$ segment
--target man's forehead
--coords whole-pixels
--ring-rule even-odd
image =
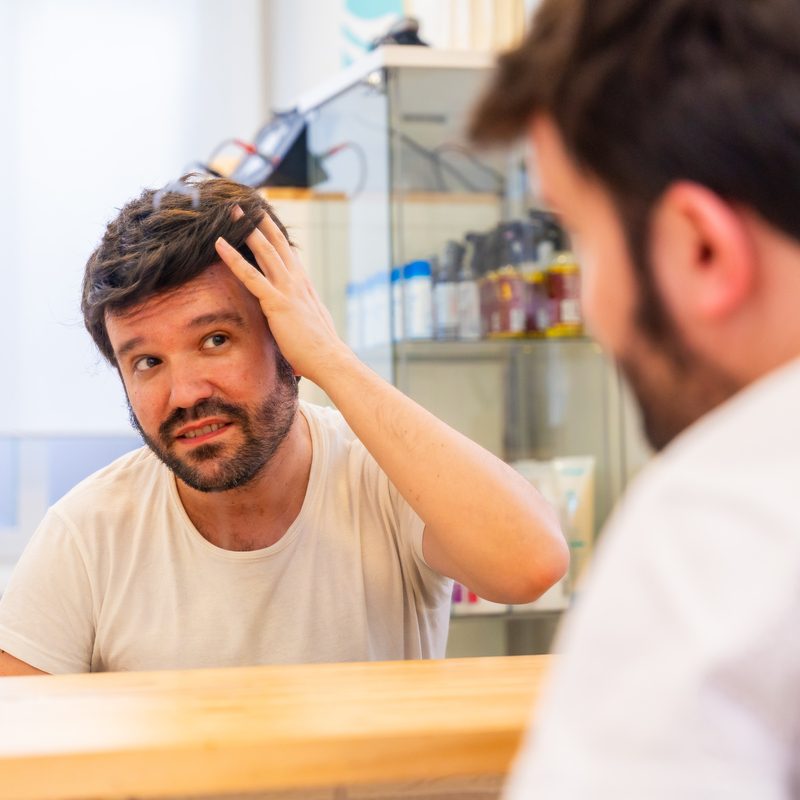
[[[213,287],[201,276],[179,286],[170,288],[149,296],[139,302],[121,309],[106,309],[106,320],[132,321],[138,318],[172,313],[182,306],[188,306],[198,301],[200,296],[213,291]]]
[[[216,323],[229,323],[244,327],[252,305],[257,302],[225,266],[217,270],[213,266],[196,278],[182,285],[151,296],[139,303],[123,310],[107,310],[105,316],[108,333],[117,354],[124,345],[121,339],[130,337],[135,333],[138,338],[146,338],[157,326],[159,330],[181,330]]]

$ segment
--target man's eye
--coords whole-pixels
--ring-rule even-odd
[[[134,371],[139,372],[143,372],[151,369],[161,363],[159,358],[149,356],[145,356],[135,360],[133,367]]]
[[[229,337],[225,334],[219,333],[215,333],[206,338],[203,343],[203,349],[212,349],[220,347],[229,341]]]

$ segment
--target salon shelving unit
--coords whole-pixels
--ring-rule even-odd
[[[344,197],[336,214],[315,235],[314,251],[324,250],[325,269],[308,262],[337,323],[363,360],[431,411],[507,461],[589,455],[595,459],[594,494],[594,528],[599,529],[630,475],[645,458],[630,405],[615,370],[590,338],[459,341],[394,341],[391,268],[441,252],[447,239],[462,240],[468,231],[485,231],[497,223],[524,215],[532,199],[520,188],[519,157],[475,155],[463,146],[462,135],[471,106],[490,70],[491,59],[484,55],[395,46],[377,50],[301,100],[297,109],[307,117],[307,143],[318,180],[311,193],[315,198]],[[550,601],[542,608],[454,618],[451,628],[451,653],[486,655],[545,650],[560,609]]]

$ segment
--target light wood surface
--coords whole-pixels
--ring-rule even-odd
[[[211,670],[10,678],[0,679],[0,798],[142,797],[226,794],[367,783],[431,781],[462,776],[500,775],[506,772],[527,723],[550,659],[547,655],[429,661],[281,666]]]

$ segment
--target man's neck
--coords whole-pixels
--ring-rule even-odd
[[[309,426],[305,417],[299,410],[289,432],[271,460],[259,475],[243,487],[223,492],[204,493],[190,487],[176,478],[178,493],[187,514],[201,535],[214,545],[226,550],[246,551],[264,548],[279,541],[297,517],[303,504],[308,484],[312,459],[312,444]]]

